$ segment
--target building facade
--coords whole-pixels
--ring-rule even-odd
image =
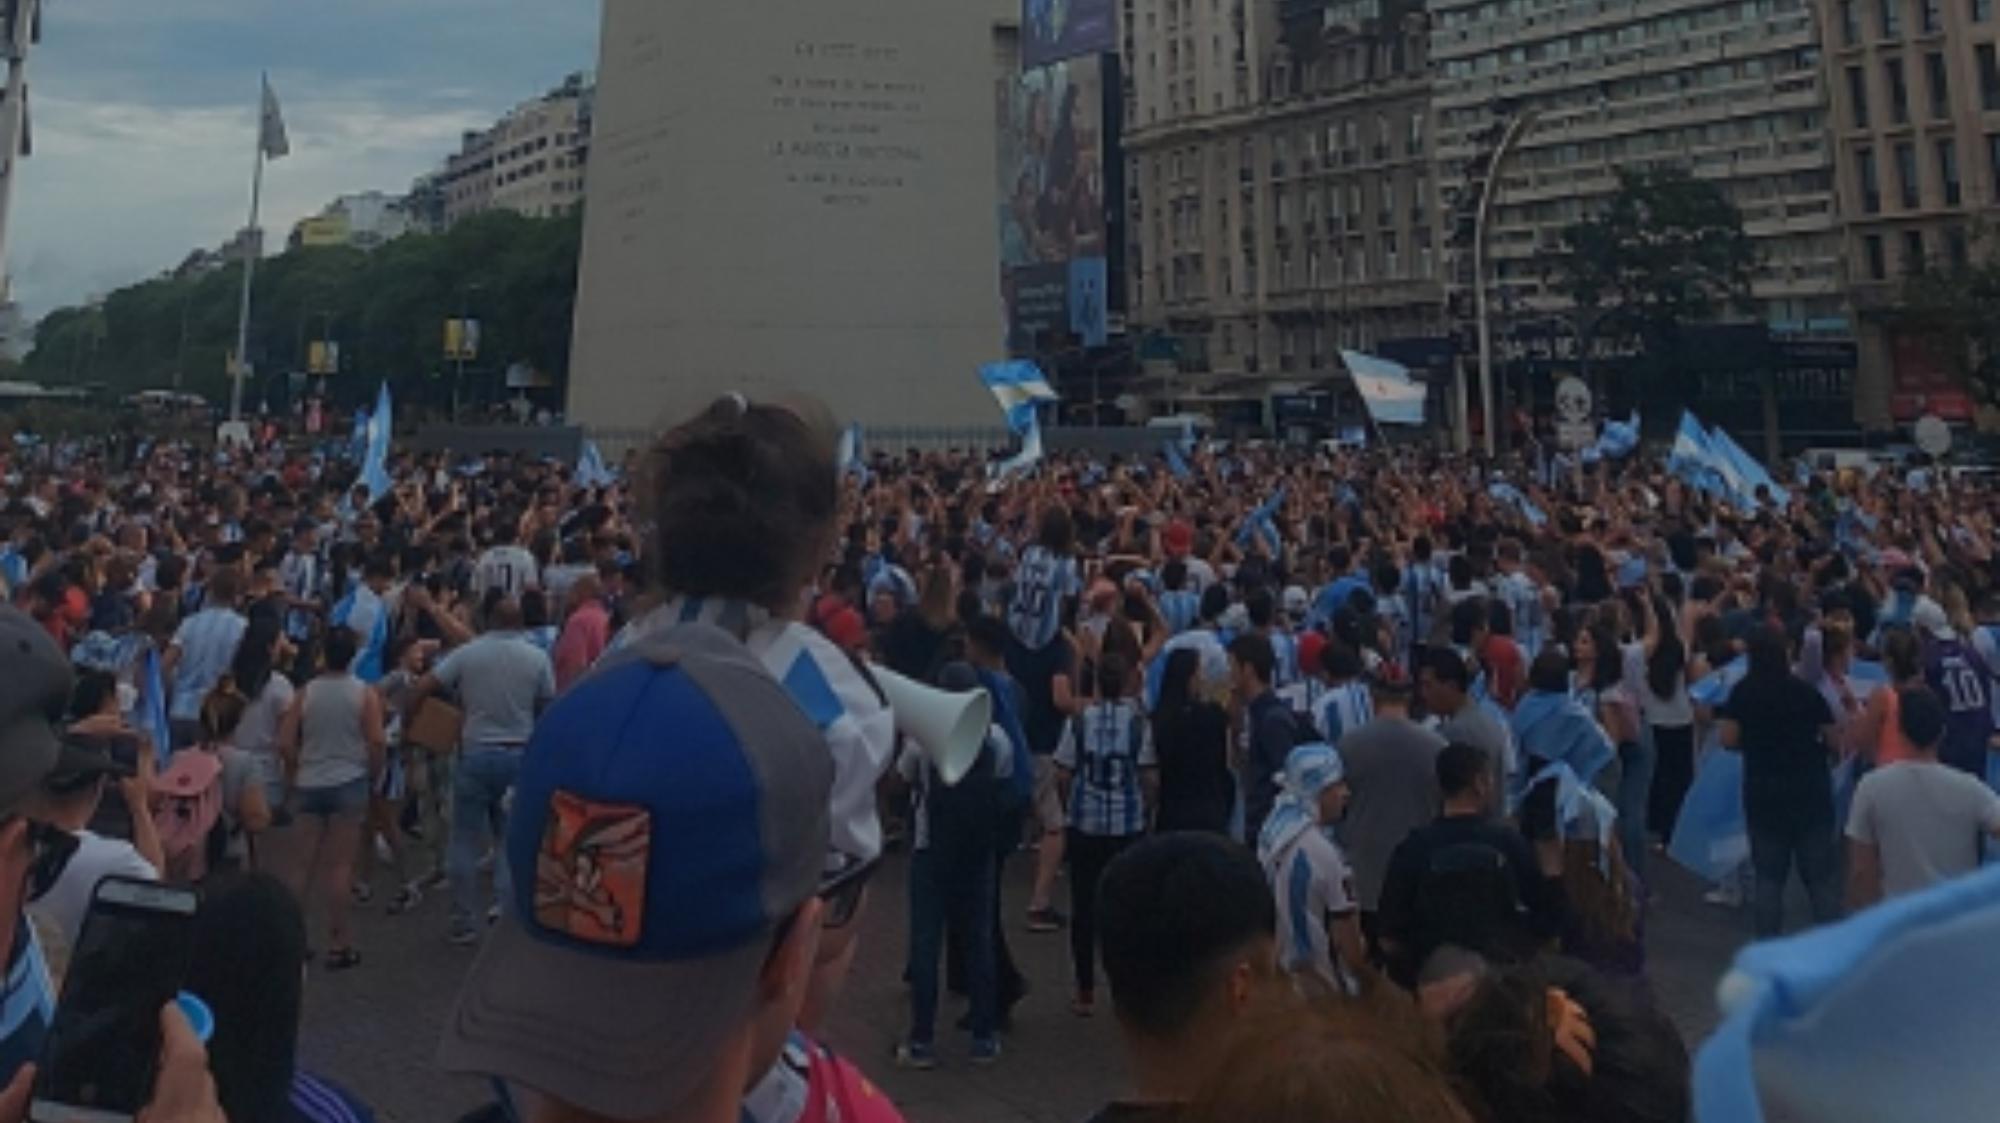
[[[1443,332],[1425,18],[1421,5],[1393,0],[1289,0],[1282,4],[1232,0],[1220,6],[1194,0],[1128,0],[1124,35],[1127,73],[1132,75],[1126,137],[1133,332],[1172,339],[1178,365],[1164,396],[1184,401],[1207,394],[1245,399],[1339,382],[1341,347],[1372,351]]]
[[[1865,380],[1859,409],[1877,426],[1912,422],[1924,412],[1938,412],[1953,421],[1971,421],[1971,400],[1942,373],[1949,367],[1918,336],[1895,329],[1887,315],[1900,301],[1906,276],[1926,271],[1966,266],[1975,252],[1978,220],[2000,208],[2000,25],[1993,0],[1819,0],[1842,226],[1846,280],[1853,295],[1862,369],[1878,375]]]
[[[596,85],[590,74],[571,74],[561,86],[512,110],[489,129],[464,133],[459,151],[448,157],[442,171],[419,186],[437,194],[439,220],[444,228],[470,216],[499,208],[532,217],[555,217],[580,208],[584,195]]]
[[[1485,176],[1493,198],[1488,240],[1490,297],[1496,343],[1535,321],[1547,322],[1566,310],[1551,288],[1547,265],[1565,226],[1591,214],[1616,189],[1618,169],[1673,164],[1722,186],[1739,210],[1760,257],[1752,285],[1756,316],[1778,336],[1843,338],[1850,329],[1832,151],[1814,14],[1807,0],[1434,0],[1430,38],[1438,162],[1450,196],[1466,198],[1465,176]],[[1469,320],[1470,237],[1454,239],[1453,306]],[[1518,145],[1495,166],[1487,165],[1498,133],[1525,115]]]

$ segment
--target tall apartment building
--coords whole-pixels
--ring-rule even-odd
[[[1339,348],[1375,349],[1437,337],[1443,331],[1428,84],[1424,7],[1408,0],[1127,0],[1123,36],[1128,87],[1127,132],[1131,316],[1135,333],[1174,338],[1186,379],[1177,388],[1260,397],[1272,390],[1311,387],[1340,374]]]
[[[1863,380],[1860,404],[1864,417],[1878,425],[1911,421],[1923,412],[1938,410],[1953,420],[1971,420],[1971,402],[1937,377],[1945,367],[1920,338],[1893,329],[1882,314],[1900,301],[1905,275],[1968,263],[1977,219],[2000,208],[2000,61],[1995,60],[2000,31],[1993,0],[1818,0],[1830,99],[1847,280],[1853,292],[1862,369],[1878,376]]]
[[[1519,320],[1562,309],[1545,282],[1543,257],[1559,248],[1561,228],[1589,214],[1616,186],[1616,169],[1672,163],[1722,185],[1740,210],[1761,258],[1752,286],[1758,315],[1779,333],[1842,335],[1847,329],[1847,304],[1819,48],[1810,0],[1433,0],[1430,43],[1440,176],[1455,180],[1489,146],[1492,127],[1528,110],[1537,114],[1514,152],[1494,172],[1498,192],[1489,240],[1497,337]]]
[[[507,209],[533,217],[552,217],[582,206],[595,88],[590,75],[574,74],[549,93],[516,107],[489,129],[464,133],[460,151],[448,157],[442,171],[422,184],[439,194],[442,225],[447,227],[464,218],[495,209]]]

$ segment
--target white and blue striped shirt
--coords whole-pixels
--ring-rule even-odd
[[[1546,643],[1549,621],[1541,590],[1525,573],[1518,571],[1504,575],[1498,582],[1498,592],[1508,606],[1512,617],[1513,637],[1526,660],[1532,661]]]
[[[1290,973],[1314,973],[1343,993],[1354,993],[1354,983],[1331,943],[1329,925],[1331,920],[1352,914],[1357,908],[1351,869],[1341,849],[1319,829],[1302,830],[1290,844],[1269,857],[1266,870],[1278,908],[1280,965]]]
[[[1159,609],[1162,617],[1168,626],[1171,635],[1178,635],[1192,628],[1199,617],[1200,595],[1186,589],[1168,591],[1162,594],[1159,601]]]
[[[1111,702],[1097,702],[1067,722],[1052,761],[1073,774],[1067,814],[1068,824],[1080,833],[1097,837],[1130,837],[1145,830],[1145,810],[1139,779],[1139,770],[1158,766],[1149,726],[1137,701],[1125,699]]]
[[[1039,651],[1055,640],[1061,629],[1063,602],[1080,591],[1080,583],[1074,559],[1057,556],[1038,544],[1025,551],[1016,569],[1014,589],[1007,613],[1007,621],[1016,640],[1024,648]]]
[[[1445,585],[1444,578],[1432,562],[1413,562],[1405,572],[1401,589],[1410,626],[1413,644],[1428,644],[1437,618],[1438,607]]]
[[[1316,727],[1327,744],[1337,748],[1342,735],[1372,721],[1374,715],[1372,695],[1367,685],[1358,679],[1329,687],[1314,714]]]

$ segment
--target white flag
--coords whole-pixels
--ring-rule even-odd
[[[275,159],[288,155],[290,150],[287,133],[278,100],[266,77],[263,83],[260,134],[260,148],[268,158]]]

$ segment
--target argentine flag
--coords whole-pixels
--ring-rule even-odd
[[[392,482],[386,469],[392,434],[393,420],[391,394],[385,381],[380,387],[376,411],[367,419],[366,450],[360,480],[368,487],[370,504],[374,503],[392,488]]]
[[[584,440],[575,474],[577,484],[589,488],[604,488],[612,486],[616,482],[614,475],[607,466],[598,448],[593,440]]]
[[[1036,402],[1060,400],[1039,367],[1029,361],[1015,360],[988,364],[979,369],[982,382],[993,392],[1008,421],[1011,430],[1025,440],[1034,424]]]

